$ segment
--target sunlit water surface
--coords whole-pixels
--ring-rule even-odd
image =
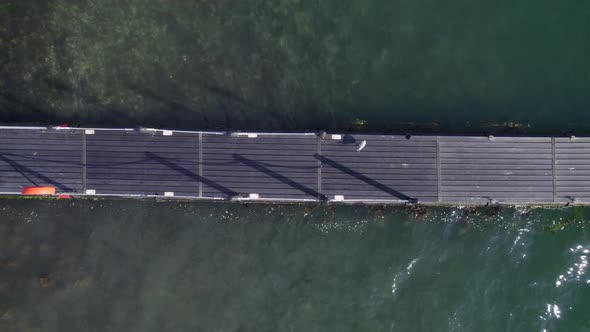
[[[587,272],[590,243],[584,220],[585,209],[434,209],[244,205],[127,201],[51,201],[1,200],[0,205],[0,327],[2,331],[538,331],[577,331],[589,329],[590,276]]]

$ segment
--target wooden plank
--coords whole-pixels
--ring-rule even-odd
[[[366,147],[370,149],[374,149],[379,151],[383,151],[387,150],[391,148],[410,148],[419,150],[424,149],[432,149],[436,148],[436,141],[409,142],[401,141],[385,141],[377,142],[368,138]],[[341,141],[333,140],[329,139],[324,139],[324,144],[327,149],[326,151],[329,151],[333,149],[345,149],[344,151],[351,149],[355,150],[355,146],[363,139],[359,139],[352,142],[346,143]]]
[[[441,158],[440,137],[441,136],[437,136],[436,139],[436,155],[437,183],[437,201],[440,202],[442,201],[442,173]]]
[[[400,179],[379,179],[381,183],[389,185],[402,186],[423,186],[436,187],[437,179],[422,179],[418,180]],[[331,178],[324,179],[323,184],[326,185],[345,185],[349,183],[353,185],[358,182],[359,183],[366,183],[366,181],[354,178],[348,177],[350,178],[341,178],[337,179]]]
[[[580,185],[560,184],[558,190],[558,192],[564,193],[565,192],[573,194],[575,193],[586,192],[590,192],[590,188],[586,186]]]
[[[570,161],[571,160],[582,160],[587,162],[590,161],[590,155],[584,154],[566,154],[559,152],[561,153],[556,154],[556,159],[561,163],[566,163]]]
[[[59,187],[70,187],[69,191],[80,187],[82,183],[82,179],[72,179],[70,178],[66,179],[55,177],[51,177],[51,181],[46,180],[42,179],[36,179],[32,181],[22,177],[18,178],[16,177],[14,178],[8,178],[1,181],[0,182],[5,185],[15,185],[18,192],[23,188],[19,187],[22,185],[31,186],[45,186],[43,185],[55,186],[59,191],[64,189]]]
[[[548,197],[506,197],[504,198],[494,198],[495,202],[503,204],[516,204],[520,205],[535,204],[547,204]],[[442,203],[457,205],[467,204],[484,205],[490,204],[490,199],[487,197],[472,197],[468,198],[460,198],[444,201]]]
[[[99,131],[92,135],[87,135],[87,187],[103,194],[134,193],[141,192],[147,194],[170,192],[178,192],[189,193],[193,196],[197,195],[199,177],[197,173],[198,151],[198,134],[189,134],[166,136],[159,134],[154,135],[135,132],[109,132]],[[119,140],[127,142],[127,146],[113,147]]]
[[[204,187],[204,197],[216,197],[226,199],[242,196],[247,197],[251,192],[265,197],[273,197],[279,196],[287,198],[288,197],[295,197],[303,199],[310,199],[312,200],[317,198],[313,194],[293,188],[249,188],[233,188],[229,191],[218,189],[211,187]]]
[[[420,163],[412,162],[414,163],[406,162],[396,162],[378,163],[364,162],[361,160],[355,160],[355,162],[334,160],[340,165],[327,165],[324,162],[324,169],[330,167],[336,170],[357,169],[375,169],[396,171],[397,170],[413,169],[428,170],[434,170],[436,173],[436,163],[428,161],[423,161]]]
[[[441,141],[441,147],[446,148],[479,148],[477,149],[486,148],[509,149],[517,147],[523,149],[550,149],[549,143],[528,143],[526,142],[517,144],[508,142],[503,143],[491,142],[493,143],[471,142],[445,142]]]
[[[553,201],[553,189],[552,175],[553,163],[551,138],[495,138],[491,140],[485,137],[461,137],[462,139],[455,137],[443,137],[441,141],[441,177],[443,202],[449,202],[472,201],[475,197],[484,196],[488,199],[505,200],[534,200],[547,198],[548,201]]]
[[[474,165],[471,167],[478,167],[475,165],[486,165],[503,166],[536,165],[546,165],[551,168],[552,163],[550,158],[526,159],[518,159],[514,158],[500,159],[485,158],[477,159],[471,158],[459,159],[461,158],[453,159],[445,159],[444,156],[441,160],[442,165],[454,164],[467,165]]]
[[[79,145],[78,143],[74,144],[63,144],[57,140],[55,143],[49,144],[20,144],[16,143],[4,144],[0,144],[0,149],[5,153],[20,154],[27,155],[33,153],[48,153],[48,151],[54,152],[63,155],[67,155],[73,153],[81,153],[78,149]]]
[[[384,181],[405,181],[414,183],[424,181],[428,181],[437,182],[438,177],[434,171],[429,174],[420,172],[413,175],[405,175],[386,173],[361,173],[362,174],[371,177],[376,177]],[[351,178],[350,174],[339,172],[341,173],[330,173],[329,177],[323,180],[325,182],[342,182],[342,180],[347,180]]]
[[[442,176],[445,178],[455,178],[453,177],[461,178],[462,176],[469,177],[473,177],[480,176],[484,177],[489,176],[493,177],[498,176],[544,176],[551,175],[551,168],[546,166],[540,167],[544,169],[528,169],[521,167],[518,169],[507,169],[501,168],[483,169],[479,166],[478,169],[462,169],[454,167],[452,168],[448,164],[447,168],[442,170]]]
[[[96,189],[96,194],[99,195],[110,196],[108,195],[117,196],[129,196],[133,195],[150,196],[160,196],[165,197],[164,194],[166,192],[160,191],[155,192],[148,190],[123,190],[108,188],[102,189]],[[175,191],[173,197],[166,197],[168,199],[174,199],[174,197],[190,197],[195,197],[195,194],[193,192],[189,192]]]
[[[527,143],[545,143],[550,144],[551,138],[549,137],[502,137],[502,136],[491,138],[484,136],[441,136],[441,143],[446,143],[455,142],[459,144],[473,142],[489,144],[508,143],[514,144]]]
[[[139,173],[134,174],[124,173],[92,173],[88,178],[96,181],[103,180],[109,180],[118,181],[122,180],[127,181],[136,181],[157,179],[159,181],[174,181],[181,182],[186,180],[187,176],[183,174],[170,174],[170,172],[166,172],[166,174],[159,175],[156,177],[152,174],[148,172],[144,172],[143,174]]]
[[[409,146],[399,146],[390,144],[379,148],[379,149],[373,146],[368,147],[366,151],[363,148],[363,154],[370,153],[392,153],[398,156],[402,155],[415,156],[425,156],[427,157],[436,154],[436,146],[421,147]],[[349,149],[344,149],[340,150],[333,146],[329,148],[325,150],[329,151],[332,156],[354,156],[360,153],[355,150]]]
[[[552,166],[552,170],[551,174],[552,180],[552,198],[553,202],[556,202],[557,198],[557,183],[556,162],[557,164],[556,155],[556,143],[555,138],[551,138],[551,146]]]
[[[225,161],[238,161],[246,159],[250,159],[256,162],[262,162],[271,163],[277,165],[306,164],[315,165],[316,161],[312,154],[307,156],[299,155],[287,155],[279,156],[271,154],[265,155],[263,156],[249,155],[246,153],[239,153],[239,151],[235,151],[231,154],[217,155],[204,154],[205,164],[211,164],[212,162]]]
[[[473,180],[464,179],[458,180],[453,180],[443,179],[442,182],[443,186],[480,186],[485,188],[500,187],[517,187],[522,185],[533,186],[552,186],[551,176],[550,178],[549,176],[542,180],[521,180],[517,179],[511,180],[479,180],[481,179]]]
[[[300,196],[307,199],[315,199],[321,195],[317,190],[317,161],[314,157],[317,152],[317,136],[277,137],[260,137],[256,138],[223,136],[219,137],[207,137],[203,136],[203,174],[209,181],[203,181],[203,195],[214,194],[218,196],[230,197],[239,193],[256,193],[265,197],[274,196],[283,196],[287,193]]]
[[[223,136],[204,136],[204,140],[207,144],[207,147],[216,145],[221,146],[245,147],[251,149],[258,146],[271,145],[275,146],[296,145],[301,147],[306,146],[315,146],[315,136],[295,136],[297,137],[279,136],[275,137],[269,136],[260,136],[256,138]]]
[[[491,155],[495,161],[500,162],[504,160],[513,160],[515,159],[524,161],[522,162],[527,162],[530,160],[546,160],[551,159],[551,150],[548,150],[543,153],[538,152],[532,153],[493,153],[489,152],[481,153],[471,153],[453,152],[445,151],[441,152],[441,158],[448,160],[481,160],[479,159],[487,160]]]
[[[68,132],[33,130],[19,130],[15,131],[0,131],[0,180],[2,191],[13,192],[19,192],[23,186],[55,186],[59,192],[78,192],[82,190],[82,135],[78,132]]]
[[[509,172],[524,171],[528,170],[542,172],[546,171],[551,172],[552,168],[550,163],[546,164],[521,164],[517,165],[509,164],[500,164],[502,165],[494,164],[466,164],[457,163],[453,164],[444,164],[442,170],[443,174],[455,171],[463,171],[467,172],[471,171],[475,172],[480,171],[484,174],[484,172]]]
[[[87,187],[87,140],[86,133],[82,133],[82,191],[86,193]]]
[[[198,178],[201,179],[203,178],[203,134],[199,132],[198,139]],[[198,195],[199,197],[203,197],[203,183],[199,179],[198,184]]]
[[[78,167],[82,167],[82,155],[55,156],[49,157],[25,156],[14,155],[8,154],[4,154],[0,152],[0,163],[19,163],[28,165],[32,166],[51,165],[55,166],[64,165],[74,165]]]
[[[547,192],[552,196],[552,186],[538,187],[515,187],[507,188],[503,187],[487,188],[475,188],[468,186],[453,186],[451,187],[445,187],[443,192],[444,196],[451,196],[452,193],[461,194],[478,194],[480,195],[486,193],[503,193],[503,195],[513,195],[520,194],[524,195],[541,192]]]
[[[479,145],[475,147],[459,145],[445,146],[445,151],[453,153],[470,153],[477,154],[502,153],[513,154],[526,153],[524,154],[533,153],[531,154],[540,153],[548,153],[551,149],[544,144],[543,146],[523,147],[519,145],[510,147],[502,147],[494,145],[492,146],[483,146]]]
[[[590,159],[569,159],[565,160],[557,158],[557,161],[556,161],[558,165],[567,165],[571,167],[586,166],[588,166],[590,162]]]
[[[491,182],[502,181],[506,182],[515,181],[525,182],[532,181],[549,181],[548,177],[551,175],[548,171],[546,174],[536,176],[532,175],[467,175],[461,176],[460,174],[450,175],[445,175],[443,180],[441,181],[454,183],[458,181],[463,181],[471,183],[478,182],[478,181],[485,182]]]
[[[134,161],[157,162],[157,160],[161,158],[170,160],[174,160],[178,162],[191,163],[196,163],[199,157],[187,151],[183,153],[167,153],[153,152],[146,149],[145,151],[134,153],[119,153],[103,152],[99,153],[95,152],[87,152],[86,156],[93,163],[113,163],[129,161]]]
[[[54,184],[67,191],[94,189],[100,194],[161,195],[166,191],[197,197],[228,198],[255,192],[265,199],[313,199],[343,195],[348,199],[361,201],[382,200],[392,201],[413,200],[450,203],[471,202],[487,203],[491,198],[504,202],[566,202],[572,198],[585,199],[590,193],[590,162],[590,138],[581,138],[571,141],[567,138],[533,137],[498,137],[494,138],[469,136],[457,137],[378,135],[355,135],[341,134],[343,139],[333,140],[331,134],[324,138],[288,134],[277,136],[260,135],[255,138],[175,132],[169,137],[160,132],[98,130],[86,136],[83,131],[69,130],[20,129],[13,131],[0,129],[0,190],[7,192],[18,192],[22,186],[31,183]],[[357,151],[357,142],[368,141],[362,151]]]
[[[445,193],[443,197],[443,202],[459,202],[464,200],[468,200],[474,198],[486,198],[489,200],[494,199],[498,200],[521,199],[525,200],[530,199],[544,199],[546,204],[552,202],[552,191],[530,193],[522,192],[495,192],[491,191],[489,192],[463,192]]]
[[[53,172],[68,174],[72,174],[72,176],[76,176],[76,174],[80,174],[80,166],[76,165],[72,166],[65,166],[61,165],[57,169],[55,165],[51,166],[43,167],[39,167],[35,165],[26,167],[31,171],[42,173]],[[4,164],[0,162],[0,171],[2,174],[11,173],[15,172],[16,170],[13,165]]]
[[[104,152],[106,151],[116,153],[140,153],[144,150],[148,150],[154,153],[185,153],[194,147],[194,144],[189,145],[185,146],[173,145],[168,142],[167,145],[152,145],[148,144],[140,146],[121,146],[117,147],[113,146],[100,145],[96,144],[88,148],[89,153],[95,152],[96,153]]]
[[[322,167],[322,163],[320,159],[321,158],[315,158],[316,160],[316,172],[317,180],[316,178],[317,197],[320,201],[325,199],[325,195],[323,193],[323,184]],[[317,141],[316,156],[321,156],[322,154],[322,144],[323,140],[320,136],[316,139]]]
[[[335,195],[343,195],[347,199],[377,198],[382,198],[400,200],[407,200],[407,198],[399,197],[399,195],[393,195],[389,193],[381,191],[367,190],[360,190],[351,192],[345,191],[334,191],[331,193],[325,195],[329,198],[333,199]],[[414,190],[412,191],[407,191],[400,194],[407,196],[411,198],[419,198],[428,197],[437,198],[437,191],[426,191]]]
[[[240,183],[232,184],[231,187],[227,187],[233,191],[243,193],[261,193],[284,192],[289,192],[296,193],[301,195],[312,196],[308,198],[314,198],[317,196],[317,192],[315,190],[315,183],[300,183],[300,187],[290,186],[292,187],[287,187],[282,183],[265,183],[257,182],[259,183],[252,182],[254,183]],[[222,191],[221,189],[215,189],[218,191]]]
[[[371,136],[355,136],[356,141],[367,140],[367,144],[362,151],[356,151],[356,144],[344,144],[339,141],[327,139],[323,140],[322,155],[323,193],[328,196],[343,195],[352,199],[375,199],[406,200],[424,197],[437,197],[437,189],[436,136],[426,137],[416,140],[407,140],[403,137],[381,137],[381,142],[377,146]],[[423,174],[427,176],[413,180],[403,180],[407,176],[414,176]],[[400,147],[410,147],[416,150],[393,150]]]

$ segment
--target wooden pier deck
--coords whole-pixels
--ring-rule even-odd
[[[162,197],[206,200],[285,201],[308,201],[364,203],[481,204],[495,203],[512,204],[590,204],[590,138],[437,136],[356,135],[331,133],[321,137],[313,133],[240,133],[171,131],[165,130],[99,129],[26,127],[0,127],[0,194],[19,194],[24,186],[54,186],[60,193],[95,196]],[[365,140],[367,145],[357,152],[358,143]]]

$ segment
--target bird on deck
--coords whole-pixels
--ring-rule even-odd
[[[365,147],[367,142],[365,141],[367,140],[362,140],[362,141],[358,143],[358,147],[356,151],[357,151],[357,152],[362,150]]]

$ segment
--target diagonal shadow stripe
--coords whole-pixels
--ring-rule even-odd
[[[228,188],[197,174],[192,171],[173,162],[166,158],[162,157],[150,152],[144,152],[147,160],[154,160],[167,167],[171,169],[187,176],[193,179],[198,182],[202,182],[204,185],[207,185],[227,195],[230,197],[238,195],[238,193]]]
[[[327,200],[327,197],[315,190],[308,187],[285,176],[277,172],[270,169],[260,162],[246,158],[238,154],[233,154],[233,158],[238,161],[257,170],[270,176],[288,185],[289,186],[301,191],[308,195],[315,197],[322,201]]]
[[[319,160],[320,160],[322,164],[325,164],[330,166],[354,177],[370,185],[399,199],[404,200],[412,201],[412,198],[379,182],[375,180],[370,178],[365,175],[354,170],[334,160],[324,156],[316,154],[314,157]]]
[[[58,188],[63,191],[73,191],[73,189],[58,182],[36,171],[34,171],[26,166],[19,163],[9,158],[4,154],[0,152],[0,160],[4,161],[10,165],[13,169],[24,177],[28,181],[35,186],[39,186],[41,182],[36,182],[32,177],[36,178],[44,182],[52,185]]]

